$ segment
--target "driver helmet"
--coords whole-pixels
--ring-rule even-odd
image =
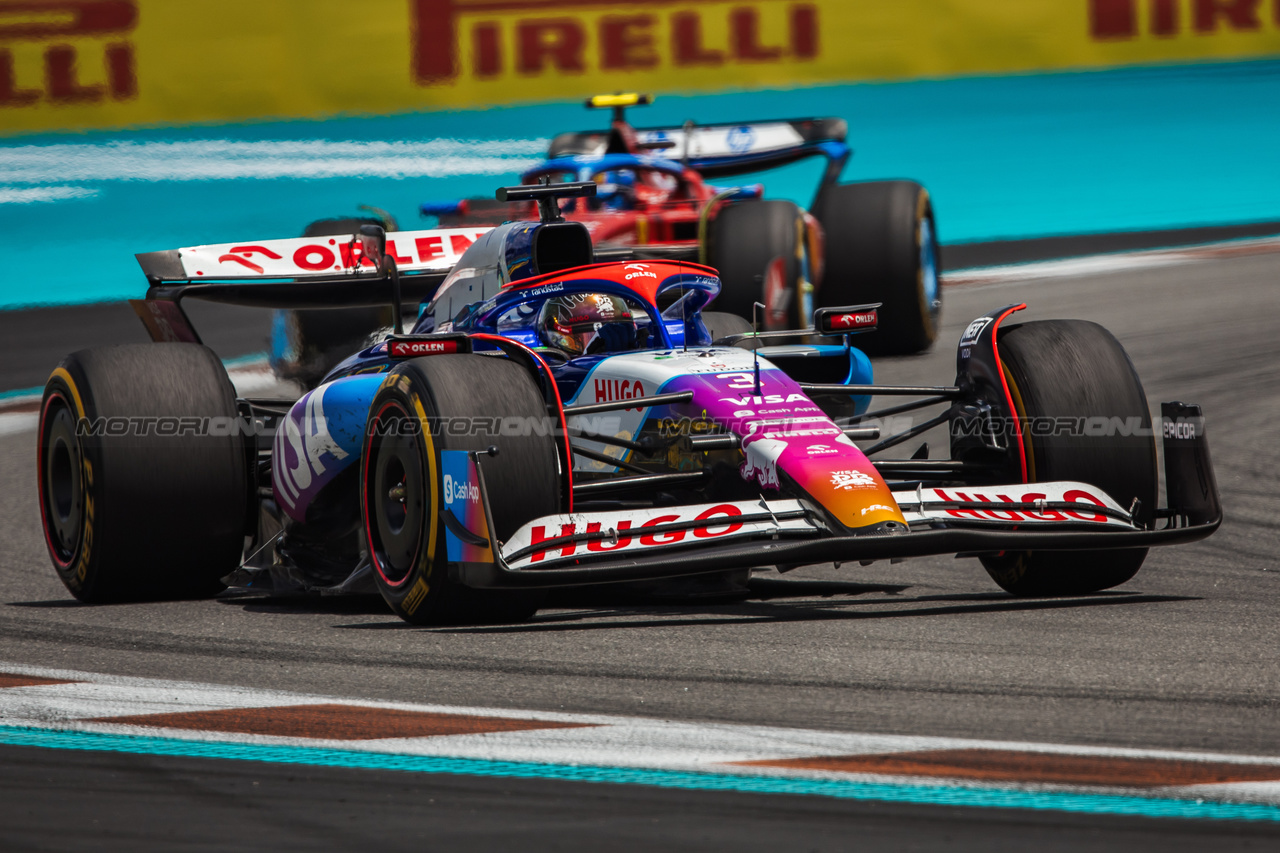
[[[599,197],[604,207],[615,210],[629,210],[635,207],[635,190],[636,180],[635,173],[629,169],[620,169],[603,172],[595,177],[599,186]]]
[[[574,293],[546,300],[539,314],[538,327],[540,338],[544,344],[573,356],[589,354],[626,351],[638,349],[638,327],[632,312],[624,299],[612,295],[599,293]]]

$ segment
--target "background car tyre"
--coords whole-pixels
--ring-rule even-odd
[[[999,332],[998,349],[1020,422],[1026,425],[1030,419],[1089,419],[1095,425],[1068,435],[1023,429],[1029,482],[1064,480],[1088,483],[1102,489],[1127,510],[1135,498],[1141,502],[1135,518],[1140,525],[1152,524],[1158,493],[1156,446],[1146,397],[1136,371],[1120,343],[1103,326],[1079,320],[1051,320],[1004,327]],[[1085,594],[1116,586],[1130,580],[1140,568],[1147,553],[1144,548],[1105,551],[1022,552],[982,557],[982,564],[999,586],[1016,595],[1039,596]],[[1018,466],[1014,479],[1022,475],[1014,447],[1012,464]],[[1099,428],[1103,424],[1126,424],[1125,429]]]
[[[737,315],[723,312],[714,312],[704,311],[701,315],[713,342],[729,336],[752,333],[753,329],[750,321]],[[756,344],[750,340],[736,342],[734,346],[750,349],[755,348]]]
[[[207,347],[183,343],[145,344],[85,349],[67,356],[46,383],[38,431],[39,499],[47,546],[61,580],[78,599],[91,602],[212,596],[223,588],[219,579],[237,568],[243,551],[250,486],[246,438],[239,424],[234,390],[219,358]]]
[[[916,182],[899,180],[828,186],[814,211],[825,232],[825,271],[817,299],[820,306],[831,307],[882,302],[877,331],[856,336],[855,344],[869,354],[911,354],[928,349],[937,338],[942,299],[935,223],[928,192]]]
[[[352,353],[364,348],[373,332],[393,324],[392,310],[388,307],[335,307],[335,309],[283,309],[273,312],[269,365],[279,378],[295,382],[307,390],[315,388],[327,373]],[[382,219],[366,217],[322,219],[309,224],[303,231],[302,237],[351,236],[364,224],[388,225]]]
[[[760,318],[761,331],[808,328],[811,320],[812,285],[803,211],[791,201],[767,200],[731,204],[720,210],[708,226],[708,264],[719,271],[723,288],[713,304],[717,311],[751,319],[755,301],[768,307]],[[781,274],[772,281],[767,274],[770,264],[781,261]]]
[[[441,486],[442,450],[483,450],[496,445],[499,454],[481,459],[497,536],[505,541],[528,520],[559,512],[561,489],[556,440],[549,430],[500,428],[449,429],[450,423],[507,424],[549,417],[540,392],[524,368],[505,359],[476,355],[439,355],[403,362],[391,372],[372,402],[361,471],[362,504],[368,545],[379,590],[392,609],[405,620],[417,624],[520,621],[534,615],[545,594],[541,591],[483,591],[466,588],[448,576]],[[434,436],[431,429],[405,431],[398,425],[425,421],[442,424]]]

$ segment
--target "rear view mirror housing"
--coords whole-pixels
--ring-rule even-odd
[[[855,306],[820,308],[814,312],[814,330],[821,334],[834,336],[874,331],[878,324],[878,309],[884,303],[873,303]]]

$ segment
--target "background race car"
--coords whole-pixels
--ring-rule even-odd
[[[603,257],[690,260],[716,268],[724,286],[716,310],[749,319],[757,302],[765,306],[760,322],[766,330],[803,328],[817,306],[880,302],[887,306],[882,326],[866,335],[861,348],[872,354],[908,354],[928,348],[936,338],[941,301],[936,227],[928,191],[910,180],[839,183],[851,154],[843,118],[800,119],[700,126],[689,120],[680,127],[633,128],[624,109],[653,102],[649,94],[596,95],[586,105],[614,111],[609,130],[561,133],[551,141],[546,161],[521,175],[522,183],[589,181],[599,184],[597,196],[566,201],[562,215],[586,225]],[[352,340],[375,331],[381,318],[365,314],[330,320],[312,313],[282,316],[273,335],[273,361],[281,375],[314,382],[348,350]],[[744,176],[811,158],[826,161],[808,210],[791,201],[765,198],[763,184],[717,186],[708,181]],[[508,207],[489,198],[424,203],[420,210],[446,227],[502,223],[513,214]],[[332,219],[311,224],[307,236],[351,225],[352,219]]]
[[[851,340],[876,328],[883,306],[873,304],[817,309],[808,332],[831,343],[773,346],[799,329],[714,336],[703,311],[722,288],[714,269],[682,260],[599,261],[587,226],[560,216],[560,199],[595,197],[597,183],[500,189],[499,200],[537,203],[541,218],[486,227],[391,233],[369,224],[348,238],[318,237],[192,247],[138,256],[152,287],[134,306],[157,343],[84,350],[68,356],[47,383],[40,422],[40,503],[49,552],[60,578],[84,601],[213,594],[227,583],[279,591],[341,593],[377,589],[396,613],[412,622],[523,619],[536,612],[546,588],[669,578],[958,552],[978,555],[998,585],[1020,595],[1089,593],[1124,583],[1140,569],[1148,547],[1203,539],[1218,527],[1221,513],[1199,408],[1165,403],[1162,430],[1153,427],[1140,381],[1118,342],[1098,325],[1070,320],[1004,325],[1020,304],[975,319],[960,339],[955,383],[936,386],[874,386],[871,363]],[[388,303],[397,322],[406,298],[427,299],[411,334],[396,331],[347,358],[299,400],[236,399],[222,364],[199,341],[180,305],[186,296],[274,308]],[[950,459],[882,456],[941,423],[951,427]],[[875,416],[934,408],[941,411],[892,436],[867,423]],[[1156,433],[1163,434],[1167,506],[1158,504]],[[872,413],[871,396],[910,399]]]

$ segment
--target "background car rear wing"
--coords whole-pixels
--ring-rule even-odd
[[[637,147],[685,163],[709,178],[736,175],[787,164],[807,157],[822,156],[842,168],[851,151],[846,144],[847,122],[838,118],[809,118],[801,119],[699,126],[689,123],[682,127],[636,128]],[[612,153],[609,149],[613,136],[610,130],[562,133],[553,138],[548,151],[548,159],[579,155],[596,155]]]
[[[155,341],[201,342],[179,303],[188,297],[223,303],[264,308],[342,308],[398,304],[401,298],[417,301],[430,297],[470,245],[492,229],[485,226],[384,233],[376,226],[364,226],[370,233],[336,236],[305,237],[206,245],[135,255],[150,285],[144,300],[129,300]],[[380,251],[385,253],[385,261],[372,257]]]

